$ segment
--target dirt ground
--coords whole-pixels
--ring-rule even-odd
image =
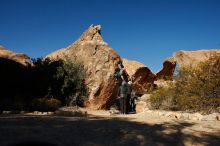
[[[0,146],[149,146],[147,145],[154,146],[198,146],[202,145],[211,146],[220,146],[220,121],[183,121],[161,117],[147,113],[132,114],[126,115],[112,115],[107,111],[86,111],[88,114],[78,114],[74,116],[55,116],[53,115],[49,116],[27,115],[0,115]]]

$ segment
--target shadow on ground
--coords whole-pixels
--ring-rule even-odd
[[[129,121],[124,118],[108,118],[87,116],[87,117],[80,116],[76,117],[61,117],[49,116],[45,117],[27,116],[0,116],[0,145],[3,146],[73,146],[77,145],[88,146],[117,146],[121,145],[126,146],[145,146],[149,145],[158,146],[169,146],[196,145],[220,145],[219,133],[206,134],[208,133],[198,134],[191,133],[189,134],[183,130],[187,127],[193,126],[193,124],[184,122],[176,124],[166,123],[152,125],[144,123],[144,124],[136,122]]]

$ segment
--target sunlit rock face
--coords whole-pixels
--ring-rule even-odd
[[[87,76],[85,81],[87,85],[89,94],[89,100],[86,104],[87,107],[94,109],[109,109],[114,102],[117,97],[117,82],[114,77],[114,74],[117,67],[118,62],[122,62],[120,56],[104,41],[101,35],[101,25],[91,25],[82,35],[78,40],[66,48],[61,49],[54,52],[48,55],[47,57],[55,59],[62,58],[60,59],[67,57],[80,62],[85,66]]]
[[[172,56],[171,58],[169,58],[163,62],[163,66],[162,70],[161,70],[157,73],[156,74],[156,80],[160,79],[171,80],[173,79],[174,72],[176,67],[176,62]]]
[[[6,59],[12,60],[19,63],[23,65],[26,65],[31,64],[30,58],[26,55],[22,53],[16,53],[11,51],[0,45],[0,57]]]
[[[191,66],[193,67],[197,65],[201,62],[207,61],[210,57],[214,55],[218,55],[220,54],[220,50],[199,50],[195,51],[179,51],[173,54],[173,57],[176,62],[177,60],[177,63],[181,66],[179,67],[187,66]]]

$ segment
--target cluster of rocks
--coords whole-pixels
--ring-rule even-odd
[[[43,116],[48,115],[46,116],[53,115],[55,114],[55,112],[47,112],[35,111],[31,112],[27,111],[2,111],[2,113],[0,114],[5,115],[17,115],[15,114],[24,115],[36,115]]]
[[[144,95],[140,97],[138,101],[136,103],[136,112],[139,113],[145,113],[149,114],[156,115],[163,117],[171,118],[179,120],[191,120],[208,121],[220,121],[220,113],[216,113],[208,114],[205,115],[197,112],[198,113],[189,113],[182,111],[174,111],[156,110],[151,110],[149,109],[150,105],[149,101],[150,95],[151,94],[144,94]]]
[[[189,113],[177,111],[173,112],[175,111],[169,111],[157,110],[153,110],[145,109],[144,113],[145,112],[149,114],[152,114],[157,115],[163,117],[171,118],[179,120],[193,120],[197,121],[195,120],[202,121],[220,121],[220,113],[214,113],[206,115],[202,115],[201,113]]]
[[[86,116],[87,114],[87,112],[83,110],[70,107],[63,107],[65,108],[61,108],[53,112],[51,111],[46,112],[38,111],[28,112],[30,111],[2,111],[1,115],[15,115],[32,116]]]

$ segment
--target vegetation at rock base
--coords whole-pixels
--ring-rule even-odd
[[[87,97],[87,89],[85,85],[85,81],[86,73],[82,64],[78,62],[73,62],[72,60],[67,57],[64,58],[66,58],[62,63],[62,65],[58,66],[56,74],[53,76],[55,79],[57,83],[53,84],[54,86],[55,84],[55,89],[52,85],[52,91],[55,95],[56,96],[62,97],[64,98],[67,105],[78,105],[83,106],[84,99],[85,101]],[[56,88],[57,85],[59,85],[58,90]]]
[[[176,110],[201,111],[205,112],[209,112],[218,111],[220,107],[220,57],[216,55],[212,57],[208,60],[199,64],[198,66],[194,67],[183,67],[178,70],[173,83],[172,83],[167,87],[161,87],[156,89],[152,91],[150,100],[151,108],[155,109]]]
[[[68,57],[64,60],[54,60],[38,58],[39,59],[32,59],[33,65],[26,67],[20,67],[20,70],[14,67],[17,65],[12,64],[11,67],[6,63],[5,68],[6,72],[2,75],[0,79],[5,86],[3,86],[4,92],[0,92],[0,110],[38,110],[43,111],[52,110],[52,111],[58,108],[62,105],[76,105],[83,106],[83,101],[86,100],[87,94],[86,87],[84,83],[85,75],[85,71],[82,64],[79,62],[71,60]],[[8,72],[12,73],[14,74],[8,74]]]
[[[43,97],[45,98],[36,98],[32,100],[31,105],[30,105],[32,110],[37,111],[54,111],[59,108],[62,104],[61,101],[58,100],[53,98]]]

